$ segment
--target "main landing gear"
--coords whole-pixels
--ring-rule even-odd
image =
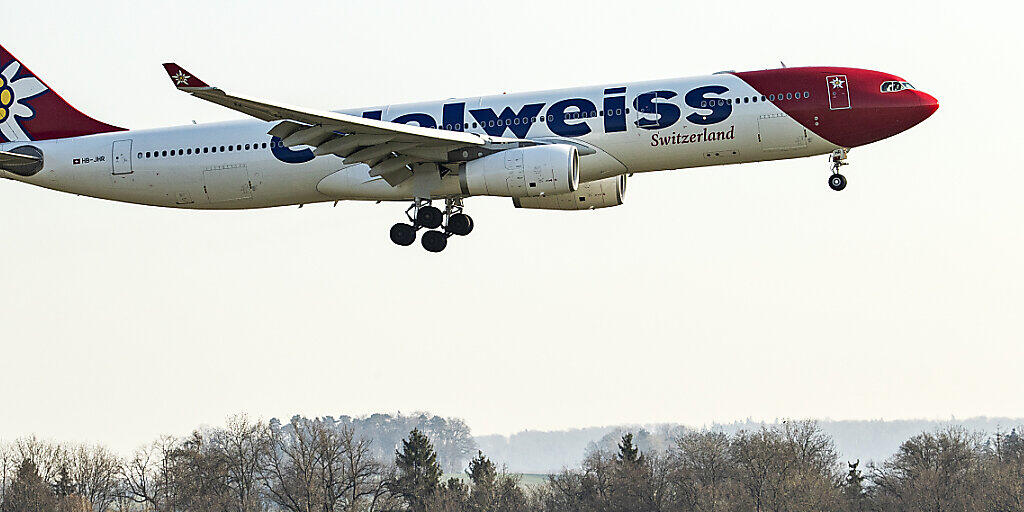
[[[437,208],[430,205],[430,201],[417,198],[405,212],[410,223],[398,223],[392,226],[390,233],[391,240],[396,244],[402,246],[412,245],[415,241],[417,231],[422,228],[428,229],[421,237],[421,244],[427,251],[437,253],[442,251],[447,247],[448,238],[454,235],[465,236],[472,232],[474,225],[473,218],[463,213],[463,206],[460,198],[446,198],[444,212]]]
[[[846,161],[848,153],[846,149],[836,149],[830,156],[832,174],[829,179],[829,185],[832,190],[841,191],[846,188],[847,182],[847,178],[838,172],[842,165],[849,165]]]

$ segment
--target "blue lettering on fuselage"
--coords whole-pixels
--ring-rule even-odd
[[[293,150],[282,145],[282,139],[278,137],[272,137],[271,144],[271,150],[274,157],[283,162],[293,164],[298,164],[308,162],[314,159],[315,155],[311,149]]]
[[[418,124],[419,126],[427,128],[437,128],[436,121],[431,115],[424,113],[411,113],[400,116],[392,121],[393,122],[402,124],[406,124],[414,122]]]
[[[641,128],[651,130],[659,130],[674,125],[681,118],[681,112],[678,106],[669,102],[655,102],[656,99],[663,99],[667,100],[676,97],[677,93],[665,90],[659,90],[641,94],[635,99],[633,105],[640,114],[654,114],[658,118],[652,119],[642,116],[636,121],[636,125]]]
[[[726,93],[729,89],[723,86],[714,85],[697,88],[690,91],[686,94],[684,100],[687,105],[695,109],[702,111],[711,110],[711,115],[696,112],[687,116],[687,120],[695,124],[702,125],[711,125],[725,120],[732,114],[732,106],[731,102],[721,98],[710,98],[706,95],[711,94],[720,95]]]
[[[590,116],[593,112],[596,116],[596,106],[589,100],[582,98],[572,98],[557,102],[551,105],[548,111],[548,126],[551,131],[557,135],[567,137],[578,137],[591,133],[591,129],[584,118],[579,122],[570,123],[566,121],[570,118],[566,114],[569,109],[577,109],[580,116]]]
[[[593,133],[589,122],[595,117],[603,117],[604,133],[627,132],[626,87],[613,87],[604,90],[604,99],[600,114],[594,102],[585,98],[569,98],[552,103],[544,113],[544,102],[525,104],[517,112],[510,106],[504,107],[499,115],[491,108],[470,109],[470,114],[487,134],[495,137],[504,136],[507,129],[518,138],[527,138],[531,129],[540,120],[553,134],[564,137],[578,137]],[[648,130],[661,130],[672,126],[680,121],[682,112],[679,105],[670,101],[679,94],[670,90],[656,90],[638,94],[632,102],[636,114],[635,126]],[[698,125],[712,125],[726,120],[732,113],[732,102],[720,96],[730,91],[728,87],[716,85],[694,88],[685,94],[683,103],[695,110],[684,119]],[[467,131],[469,122],[466,118],[466,102],[444,103],[441,109],[442,122],[439,127],[433,115],[421,112],[408,113],[395,118],[392,122],[406,124],[413,123],[422,127],[461,131]],[[315,158],[311,149],[293,150],[280,146],[281,139],[274,136],[272,147],[274,157],[285,163],[305,163]],[[362,118],[382,120],[383,110],[370,110],[362,113]]]
[[[502,136],[508,127],[518,138],[525,138],[545,103],[534,103],[523,106],[518,113],[514,111],[509,107],[505,107],[500,115],[496,115],[493,109],[489,108],[474,109],[470,111],[473,116],[490,136]]]

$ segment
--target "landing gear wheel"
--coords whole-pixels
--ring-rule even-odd
[[[416,229],[411,225],[403,223],[398,223],[393,225],[390,231],[390,239],[396,244],[402,246],[408,246],[414,244],[416,237]]]
[[[429,252],[438,253],[444,250],[447,244],[447,237],[443,232],[431,230],[424,233],[421,238],[421,242],[424,248]]]
[[[471,217],[462,213],[451,215],[448,222],[447,228],[450,233],[461,236],[465,236],[471,233],[473,229],[473,221]]]
[[[829,179],[829,185],[832,190],[838,191],[842,191],[846,187],[847,183],[847,179],[841,174],[836,173],[832,175]]]
[[[438,208],[430,206],[426,206],[419,209],[416,218],[417,225],[430,229],[435,229],[442,225],[443,219],[443,213]]]

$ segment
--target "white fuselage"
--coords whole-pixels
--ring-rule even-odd
[[[702,77],[450,100],[440,102],[394,105],[343,111],[349,114],[471,132],[538,141],[555,139],[588,148],[580,162],[580,179],[585,182],[631,173],[802,157],[828,153],[838,148],[787,116],[771,102],[759,101],[703,108],[687,94],[705,86],[726,93],[701,92],[702,101],[718,102],[759,96],[758,92],[733,74]],[[267,133],[276,123],[240,121],[120,132],[56,140],[0,144],[0,152],[28,144],[39,148],[44,154],[44,170],[28,178],[1,171],[3,177],[66,192],[126,202],[169,207],[205,209],[245,209],[341,200],[405,200],[414,198],[412,179],[393,187],[379,177],[371,177],[366,164],[347,165],[335,155],[313,157],[307,147],[281,148]],[[461,196],[457,175],[448,174],[429,192],[433,198]],[[495,119],[509,119],[509,125],[491,124]]]

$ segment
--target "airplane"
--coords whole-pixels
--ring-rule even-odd
[[[476,196],[507,196],[518,209],[588,210],[622,205],[628,176],[646,172],[829,155],[831,190],[843,191],[848,181],[840,172],[851,149],[892,137],[922,122],[938,109],[938,100],[899,77],[883,72],[841,67],[795,67],[743,72],[726,71],[699,77],[609,84],[579,88],[328,111],[287,105],[235,94],[210,85],[174,62],[163,65],[176,89],[256,119],[131,131],[98,121],[74,108],[0,46],[0,177],[60,191],[129,203],[187,209],[251,209],[347,200],[408,202],[404,220],[390,228],[391,241],[410,247],[422,230],[421,244],[428,252],[443,252],[451,236],[468,236],[476,224],[464,209],[464,199]]]

